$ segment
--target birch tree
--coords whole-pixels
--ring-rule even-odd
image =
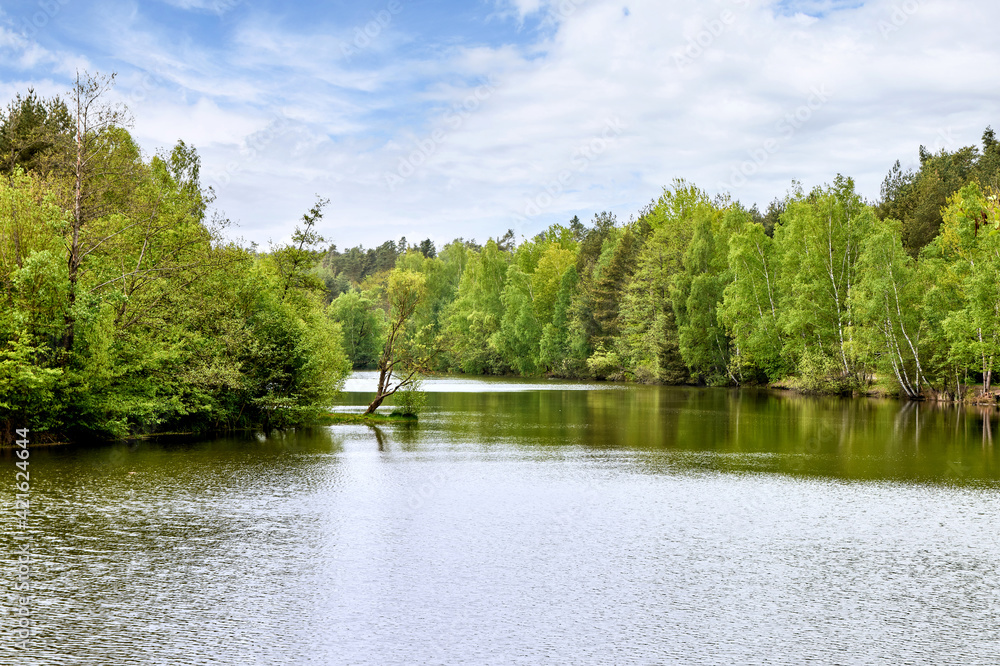
[[[800,195],[790,202],[782,218],[783,223],[775,232],[775,241],[781,256],[782,272],[779,282],[781,297],[780,325],[786,337],[785,350],[796,360],[805,381],[816,386],[832,382],[846,389],[862,381],[864,369],[858,365],[852,333],[855,317],[852,306],[851,292],[857,282],[857,263],[863,240],[875,226],[875,214],[854,191],[854,180],[838,176],[833,185],[823,189],[817,188],[807,196]]]
[[[942,323],[949,345],[949,359],[982,375],[983,392],[990,392],[1000,356],[1000,218],[996,195],[991,191],[984,192],[976,182],[964,187],[950,199],[946,210],[941,234],[932,246],[941,256],[957,283],[959,302],[949,313]]]
[[[755,222],[746,222],[741,229],[730,237],[728,260],[732,281],[726,286],[722,303],[719,308],[719,317],[733,339],[732,361],[734,373],[742,377],[762,372],[768,380],[779,380],[789,371],[782,358],[783,336],[779,321],[779,294],[778,289],[780,260],[771,237],[767,236],[763,226]]]
[[[858,262],[859,279],[851,295],[853,308],[858,317],[853,333],[859,339],[858,351],[864,354],[880,370],[891,374],[907,397],[914,399],[920,398],[926,380],[922,362],[922,298],[925,288],[915,261],[904,249],[900,233],[900,222],[888,219],[865,240]]]

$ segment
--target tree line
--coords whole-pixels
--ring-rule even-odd
[[[346,351],[355,369],[376,367],[385,342],[385,290],[392,275],[420,274],[425,291],[400,345],[410,362],[432,372],[609,379],[635,382],[726,386],[775,384],[828,393],[876,392],[918,398],[962,399],[990,393],[1000,349],[1000,237],[998,213],[1000,146],[988,127],[979,146],[932,153],[920,147],[920,168],[904,172],[898,160],[886,178],[878,202],[864,202],[851,179],[839,175],[832,184],[806,191],[798,182],[763,213],[679,179],[625,224],[604,212],[585,225],[577,218],[514,245],[510,234],[481,246],[459,239],[432,253],[412,248],[400,253],[393,268],[370,274],[360,281],[334,275],[352,285],[331,301],[331,316],[342,325]],[[316,270],[330,270],[321,260]]]
[[[405,238],[367,250],[360,246],[340,252],[318,233],[326,201],[319,199],[304,215],[290,243],[263,251],[226,239],[227,220],[212,211],[214,192],[200,182],[200,158],[184,141],[149,158],[130,136],[128,111],[105,101],[114,77],[80,77],[68,98],[43,99],[31,91],[16,97],[0,115],[0,435],[25,427],[64,438],[123,437],[144,433],[286,427],[312,422],[327,409],[352,367],[380,369],[380,388],[372,404],[410,386],[416,371],[603,379],[672,384],[737,385],[779,383],[824,392],[882,391],[913,397],[967,398],[972,386],[989,393],[1000,348],[1000,238],[998,212],[1000,145],[988,127],[981,146],[932,153],[921,147],[919,169],[905,172],[897,162],[886,178],[878,202],[864,202],[848,177],[807,192],[798,184],[762,212],[678,180],[625,224],[602,212],[585,225],[577,217],[518,243],[512,231],[482,244],[460,238],[439,248],[429,239],[410,245]]]

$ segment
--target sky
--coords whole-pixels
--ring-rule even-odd
[[[197,148],[202,160],[202,183],[216,191],[215,208],[235,223],[228,234],[263,245],[285,242],[318,196],[330,200],[318,230],[337,247],[374,246],[388,239],[433,240],[439,247],[457,237],[482,241],[513,229],[520,240],[578,215],[585,223],[604,210],[626,222],[679,179],[761,209],[799,182],[806,190],[832,182],[838,173],[854,178],[861,196],[876,201],[882,180],[898,158],[904,167],[917,167],[920,144],[934,151],[979,144],[985,127],[1000,124],[1000,39],[1000,3],[971,0],[366,0],[288,3],[265,0],[38,0],[0,2],[0,104],[31,88],[45,96],[64,95],[78,72],[118,73],[109,100],[127,104],[135,121],[130,130],[149,157],[182,141]]]

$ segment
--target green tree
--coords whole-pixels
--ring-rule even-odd
[[[983,147],[981,156],[977,162],[972,176],[984,187],[990,188],[992,192],[1000,191],[1000,143],[997,139],[994,131],[991,127],[987,127],[982,138]]]
[[[376,394],[364,414],[374,413],[386,398],[413,385],[418,379],[418,374],[424,363],[423,359],[415,358],[412,354],[406,338],[408,324],[419,304],[426,297],[426,279],[422,274],[410,271],[394,270],[388,279],[387,298],[389,313],[385,341],[377,366],[379,377]]]
[[[78,316],[82,314],[77,306],[78,286],[83,266],[89,255],[129,226],[112,224],[129,216],[124,206],[130,199],[130,187],[138,181],[137,174],[141,170],[139,150],[124,128],[131,122],[127,110],[106,102],[106,96],[113,86],[115,76],[85,75],[82,79],[78,73],[72,93],[70,110],[75,124],[73,152],[66,156],[71,179],[71,199],[64,204],[71,214],[69,227],[66,231],[67,260],[69,285],[63,348],[68,352],[72,351]],[[94,229],[92,223],[101,219],[110,224]]]
[[[349,370],[338,325],[325,314],[321,295],[312,290],[293,288],[270,257],[258,258],[222,238],[224,220],[207,214],[213,196],[199,181],[200,162],[195,149],[181,142],[170,152],[145,160],[124,126],[128,114],[102,101],[113,78],[80,78],[72,97],[73,121],[69,133],[30,159],[21,151],[9,176],[0,180],[0,298],[6,315],[0,323],[0,424],[20,423],[69,438],[114,437],[169,430],[196,431],[256,426],[279,427],[307,422],[326,409]]]
[[[921,397],[925,380],[922,362],[922,298],[927,286],[921,279],[915,261],[906,253],[901,241],[900,222],[893,220],[887,220],[864,239],[857,266],[859,278],[852,291],[851,297],[857,317],[854,332],[858,352],[879,370],[893,377],[904,394],[913,399]]]
[[[683,383],[689,379],[690,372],[680,352],[677,318],[674,299],[676,276],[683,271],[684,257],[692,238],[697,221],[702,219],[711,220],[717,212],[705,193],[683,181],[677,180],[671,189],[665,189],[660,199],[636,224],[637,237],[641,242],[633,258],[627,260],[633,268],[626,283],[620,289],[620,337],[610,347],[624,368],[626,377],[630,375],[641,381],[656,381],[666,383]]]
[[[953,273],[960,281],[960,304],[952,310],[942,324],[950,344],[950,359],[977,371],[982,377],[984,393],[990,391],[1000,349],[1000,233],[997,229],[1000,224],[997,200],[991,193],[984,193],[977,183],[970,183],[952,197],[945,213],[943,230],[937,242],[946,260],[950,260]]]
[[[470,374],[503,373],[506,367],[497,349],[489,343],[500,327],[504,312],[502,296],[506,284],[507,268],[509,259],[491,239],[479,252],[468,250],[467,262],[459,284],[457,296],[447,311],[445,333],[450,343],[450,356],[457,369]]]
[[[738,382],[735,376],[730,375],[730,340],[717,314],[724,295],[724,291],[731,278],[728,270],[726,229],[722,223],[723,215],[702,215],[695,219],[693,235],[682,260],[682,270],[677,273],[671,287],[671,298],[677,322],[679,351],[692,375],[701,381],[714,385]],[[739,218],[728,222],[728,227],[737,226],[748,217],[742,211],[730,210],[724,215]]]
[[[241,286],[239,315],[247,322],[250,334],[238,358],[241,366],[242,386],[240,411],[249,413],[249,423],[261,423],[265,429],[286,427],[311,421],[328,408],[350,370],[350,364],[344,351],[340,326],[326,315],[317,294],[299,294],[297,298],[285,298],[286,278],[270,272],[264,267],[259,267]]]
[[[725,288],[723,301],[719,308],[719,319],[726,327],[733,342],[732,368],[734,373],[744,381],[763,375],[762,379],[774,381],[783,378],[792,370],[783,358],[784,337],[779,321],[779,306],[781,295],[779,290],[780,258],[772,238],[767,235],[763,226],[755,222],[747,222],[729,238],[728,264],[733,278]]]
[[[433,242],[429,237],[419,243],[418,250],[427,258],[433,259],[436,255],[436,250],[435,246]]]
[[[980,168],[980,162],[987,171],[989,160],[983,161],[976,147],[970,145],[951,152],[942,149],[934,154],[921,145],[919,149],[920,167],[918,171],[903,171],[897,160],[882,184],[881,198],[876,209],[880,219],[897,219],[901,221],[901,234],[904,246],[913,258],[938,235],[942,221],[942,211],[947,204],[948,197],[983,172]],[[984,137],[984,149],[990,153],[991,131],[988,127]]]
[[[543,327],[552,321],[557,298],[562,285],[562,279],[569,267],[575,265],[576,260],[575,243],[572,249],[567,249],[557,242],[545,243],[543,251],[530,277],[534,311],[535,317],[539,323]]]
[[[58,98],[45,99],[38,96],[32,88],[24,97],[18,94],[5,111],[0,112],[0,173],[9,176],[19,167],[26,171],[34,171],[44,176],[60,163],[67,152],[73,133],[73,121],[66,103]]]
[[[852,308],[851,292],[858,279],[856,263],[864,240],[875,226],[874,213],[855,192],[853,180],[838,176],[833,185],[824,190],[817,188],[808,197],[799,195],[789,203],[781,225],[775,232],[775,244],[781,256],[779,282],[780,301],[779,318],[785,337],[786,355],[795,359],[801,378],[808,386],[847,389],[861,383],[865,371],[853,350],[852,330],[855,317]]]
[[[505,284],[501,299],[504,309],[499,328],[492,336],[490,343],[501,355],[505,364],[513,368],[522,375],[531,375],[537,372],[541,328],[535,313],[531,278],[523,272],[517,264],[511,264],[508,268]]]
[[[579,280],[575,265],[570,265],[561,276],[559,289],[554,303],[552,319],[544,327],[539,347],[539,363],[557,376],[568,377],[574,376],[578,369],[574,367],[573,356],[570,346],[570,310]]]
[[[341,326],[344,342],[344,350],[355,369],[372,368],[376,367],[381,349],[384,324],[383,311],[377,307],[376,303],[364,294],[354,291],[348,291],[337,297],[329,306],[330,317]]]
[[[448,308],[454,300],[467,257],[465,245],[456,241],[445,246],[439,256],[427,257],[420,251],[409,251],[397,259],[396,270],[409,270],[425,275],[427,292],[414,314],[410,327],[412,344],[421,350],[420,354],[428,360],[428,369],[443,370],[449,367],[447,338],[444,333]]]
[[[309,289],[320,289],[321,287],[312,270],[315,263],[316,247],[326,241],[315,229],[317,223],[322,219],[324,208],[330,200],[317,197],[317,201],[309,211],[303,215],[303,226],[296,226],[291,238],[291,244],[273,249],[271,254],[281,281],[283,295],[287,295],[290,288]]]

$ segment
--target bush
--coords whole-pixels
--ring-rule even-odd
[[[393,397],[393,404],[394,408],[391,414],[403,416],[418,416],[423,410],[426,405],[427,395],[422,389],[422,382],[418,381],[408,388],[398,391]]]

